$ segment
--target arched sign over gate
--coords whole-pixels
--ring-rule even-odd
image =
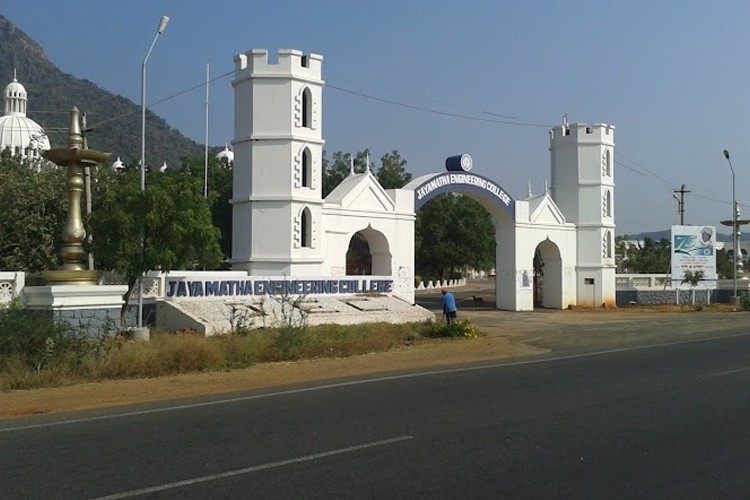
[[[472,192],[482,196],[486,199],[494,201],[508,216],[511,220],[515,220],[515,206],[513,198],[500,186],[493,181],[480,175],[466,172],[443,172],[422,176],[408,183],[403,189],[410,189],[414,191],[415,201],[414,207],[416,211],[434,197],[444,193],[457,191]]]

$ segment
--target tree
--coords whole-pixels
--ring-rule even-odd
[[[210,207],[213,224],[218,228],[221,234],[221,249],[223,254],[226,258],[231,255],[232,227],[232,206],[230,202],[233,195],[233,171],[232,166],[213,157],[209,157],[208,166],[208,200]],[[189,174],[203,185],[205,173],[205,157],[182,157],[181,161],[184,172]]]
[[[487,211],[476,202],[464,196],[449,194],[444,194],[433,199],[417,213],[415,232],[416,239],[415,246],[417,274],[438,277],[445,280],[461,268],[488,269],[495,264],[495,228],[491,217]]]
[[[651,238],[646,237],[643,242],[632,245],[625,245],[622,240],[618,241],[618,254],[621,247],[625,248],[625,252],[620,264],[621,268],[631,273],[642,274],[661,274],[669,272],[671,260],[671,247],[670,240],[665,238],[656,241]]]
[[[67,212],[67,198],[65,192],[66,169],[43,164],[32,166],[29,162],[3,155],[0,159],[0,180],[5,196],[0,197],[0,269],[5,270],[9,269],[33,273],[57,268],[58,264],[57,250],[60,242]]]
[[[323,163],[323,171],[322,194],[323,198],[327,197],[350,173],[352,168],[351,164],[352,156],[351,153],[335,152],[331,163],[324,156]],[[361,173],[365,172],[367,165],[367,160],[369,153],[369,148],[357,153],[353,158],[354,173]]]
[[[704,276],[704,271],[700,270],[694,272],[687,269],[684,273],[683,278],[680,284],[689,284],[691,291],[691,301],[692,305],[695,305],[695,287],[697,287]]]
[[[717,273],[720,278],[726,279],[730,279],[734,277],[734,266],[730,251],[725,248],[722,248],[716,252],[716,259]]]
[[[335,152],[331,163],[324,158],[324,164],[322,184],[322,198],[326,197],[350,174],[350,160],[351,156],[349,153]]]
[[[100,268],[116,271],[126,276],[128,289],[124,297],[125,302],[121,312],[121,323],[124,323],[128,301],[139,276],[151,269],[166,271],[174,269],[209,268],[217,266],[221,259],[220,236],[218,229],[212,224],[209,204],[203,197],[203,183],[185,171],[148,172],[145,193],[140,192],[139,173],[137,169],[129,169],[119,174],[111,174],[105,171],[98,178],[94,209],[90,219],[90,226],[94,235],[92,247]],[[142,254],[140,237],[142,229],[145,236]]]
[[[630,246],[628,242],[630,236],[626,235],[619,235],[615,237],[615,255],[616,269],[618,273],[628,273],[630,263],[628,259],[628,255],[630,250]]]
[[[412,174],[406,171],[407,161],[401,157],[398,151],[394,150],[389,153],[387,153],[381,157],[381,165],[377,172],[376,177],[384,189],[396,189],[401,188],[409,182],[412,178]]]

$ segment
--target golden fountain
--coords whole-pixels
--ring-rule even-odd
[[[86,166],[92,167],[107,161],[111,154],[83,148],[83,139],[79,119],[79,110],[74,106],[70,113],[71,120],[68,138],[69,149],[53,149],[42,152],[42,156],[48,160],[62,167],[67,167],[67,175],[66,188],[68,199],[68,213],[62,236],[62,245],[59,252],[62,262],[61,266],[56,270],[41,272],[42,276],[49,285],[69,285],[73,284],[88,285],[97,285],[102,271],[88,270],[86,264],[87,255],[83,245],[86,237],[86,233],[81,215],[81,199],[84,187],[83,171]]]

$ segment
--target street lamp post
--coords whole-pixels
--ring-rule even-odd
[[[140,170],[140,188],[141,192],[145,192],[145,173],[146,169],[145,152],[145,132],[146,110],[146,74],[147,62],[150,55],[159,36],[164,32],[169,21],[169,17],[162,16],[159,23],[157,31],[145,56],[142,63],[141,74],[141,105],[142,109],[141,124],[141,147]],[[143,273],[140,274],[138,282],[138,328],[143,328]],[[145,234],[141,234],[141,259],[143,262],[144,254]]]
[[[738,216],[738,208],[736,198],[736,192],[735,188],[736,184],[735,180],[735,172],[733,168],[728,150],[724,148],[723,154],[729,164],[732,174],[732,219],[733,259],[733,295],[732,300],[737,302],[738,296],[737,271],[738,246],[739,247],[738,241],[739,237],[737,220]]]

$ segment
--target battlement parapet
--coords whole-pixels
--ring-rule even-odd
[[[265,49],[253,49],[245,53],[234,57],[237,81],[251,77],[284,77],[295,76],[310,80],[321,80],[321,73],[323,56],[315,53],[305,54],[301,51],[292,49],[279,49],[277,61],[269,61],[269,52]]]
[[[582,124],[572,123],[554,127],[550,131],[550,142],[555,143],[576,142],[574,143],[584,142],[601,143],[614,145],[614,134],[615,126],[603,123],[591,124]]]

